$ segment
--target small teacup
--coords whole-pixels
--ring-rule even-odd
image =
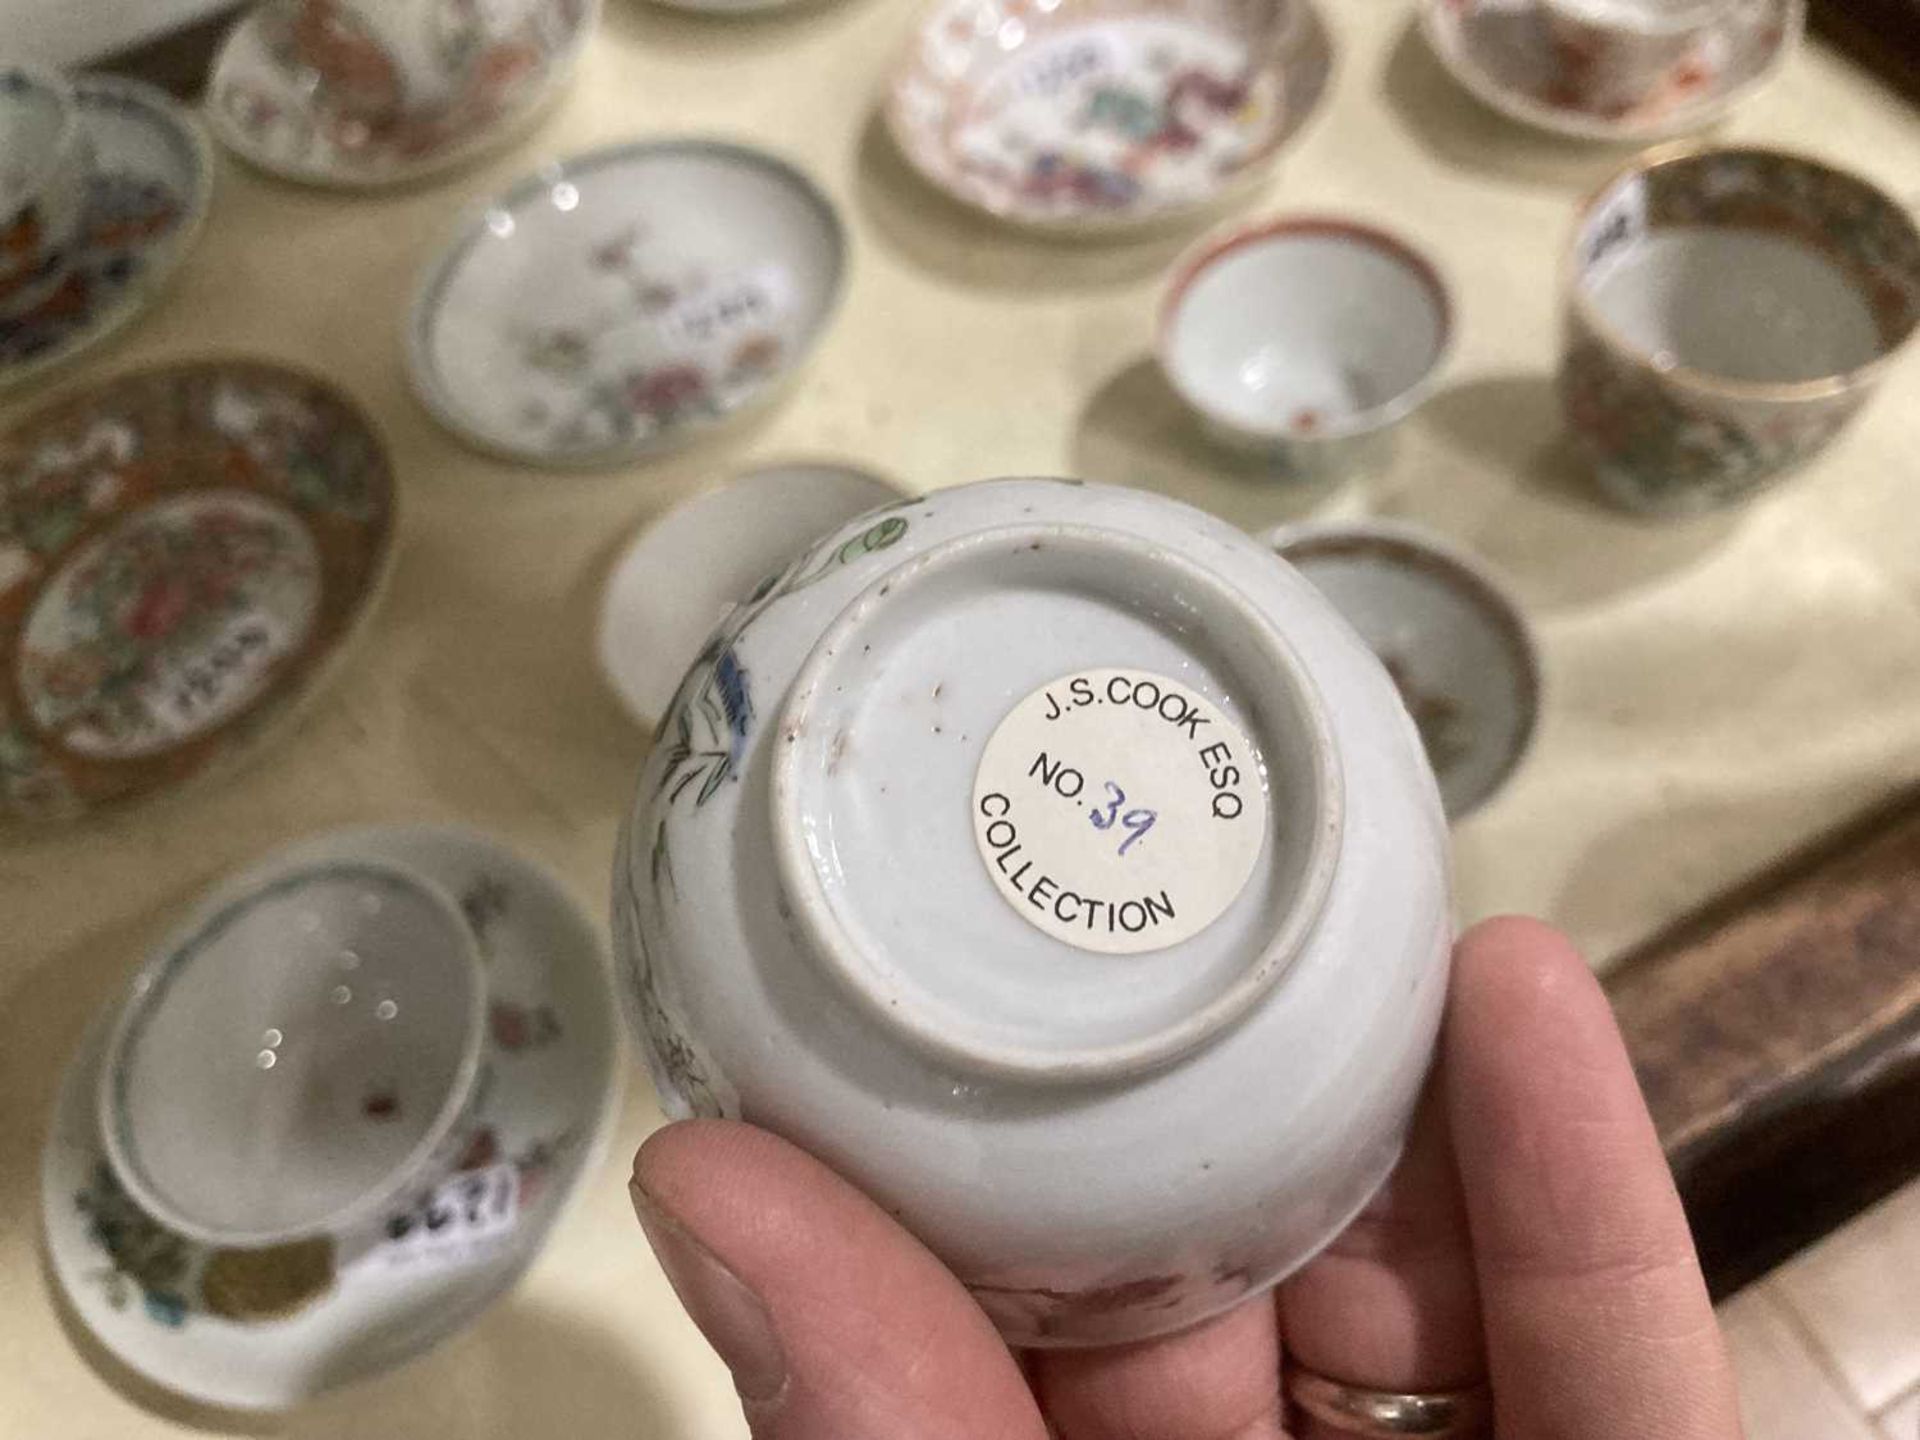
[[[0,66],[0,317],[16,316],[33,308],[56,290],[72,265],[80,241],[93,151],[70,86],[57,73],[10,62]]]
[[[1566,88],[1577,104],[1597,112],[1612,113],[1627,110],[1650,96],[1677,62],[1734,8],[1741,0],[1540,0]]]
[[[468,0],[286,0],[294,58],[318,76],[326,104],[339,114],[374,124],[405,113],[430,113],[451,103],[466,87],[485,51],[500,6],[475,4]]]
[[[1172,389],[1196,412],[1211,435],[1233,448],[1263,456],[1288,473],[1315,478],[1345,472],[1373,454],[1391,426],[1413,411],[1431,390],[1450,344],[1452,307],[1446,287],[1434,266],[1402,241],[1369,226],[1338,218],[1298,217],[1266,222],[1206,242],[1177,268],[1161,309],[1156,356]]]
[[[179,1234],[214,1245],[256,1249],[318,1235],[343,1235],[442,1179],[478,1094],[486,989],[476,942],[458,907],[433,884],[385,862],[355,861],[295,867],[217,895],[144,966],[110,1037],[97,1098],[105,1152],[124,1188],[150,1217]]]
[[[1558,382],[1572,437],[1608,496],[1630,509],[1662,513],[1697,511],[1742,499],[1819,453],[1861,405],[1920,324],[1920,232],[1902,206],[1863,180],[1806,157],[1762,149],[1677,146],[1650,151],[1604,185],[1579,210],[1567,263],[1564,348]]]

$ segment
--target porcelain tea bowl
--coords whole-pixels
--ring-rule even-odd
[[[1418,0],[1419,25],[1441,66],[1479,101],[1513,120],[1554,134],[1612,144],[1645,143],[1696,132],[1720,120],[1756,96],[1780,74],[1798,50],[1805,27],[1806,0],[1752,0],[1730,7],[1631,100],[1595,92],[1591,67],[1556,44],[1547,0]]]
[[[1862,179],[1810,158],[1767,149],[1670,147],[1647,153],[1601,187],[1579,210],[1566,262],[1564,345],[1557,383],[1572,439],[1607,496],[1628,509],[1653,514],[1684,514],[1741,501],[1819,455],[1865,402],[1920,326],[1920,230],[1901,205]]]
[[[1206,242],[1179,264],[1161,305],[1156,350],[1163,376],[1216,442],[1267,460],[1284,473],[1315,479],[1345,474],[1377,457],[1392,427],[1415,409],[1435,385],[1451,343],[1452,306],[1446,285],[1432,264],[1403,242],[1373,227],[1338,218],[1296,217],[1260,223]]]
[[[0,319],[30,311],[58,288],[76,256],[92,166],[92,148],[73,91],[64,79],[53,72],[14,62],[0,64]]]
[[[417,182],[509,144],[546,113],[564,90],[598,21],[602,0],[270,0],[247,8],[226,37],[208,75],[205,113],[218,139],[240,157],[270,174],[319,186],[366,189]]]
[[[1624,111],[1646,99],[1680,59],[1690,52],[1738,6],[1751,0],[1540,0],[1548,31],[1575,102],[1600,111]]]
[[[314,88],[339,115],[378,125],[407,110],[430,111],[448,103],[467,83],[476,64],[500,62],[488,53],[488,28],[482,6],[445,0],[280,0],[286,14],[292,56],[314,76]]]
[[[220,1246],[257,1249],[319,1235],[340,1236],[377,1217],[412,1187],[437,1183],[479,1086],[487,994],[478,949],[459,908],[437,886],[388,861],[342,860],[283,869],[216,893],[143,965],[110,1034],[96,1098],[104,1150],[121,1184],[146,1215],[182,1236]]]
[[[815,1152],[895,1212],[954,1270],[1013,1343],[1047,1346],[1115,1343],[1187,1326],[1277,1281],[1338,1234],[1391,1170],[1430,1057],[1445,987],[1450,937],[1445,820],[1419,738],[1380,663],[1310,584],[1243,531],[1156,494],[1075,482],[1006,479],[937,492],[847,521],[766,583],[717,630],[679,690],[643,774],[615,864],[614,933],[634,1022],[668,1113],[743,1116]]]

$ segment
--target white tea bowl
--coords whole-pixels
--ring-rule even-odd
[[[1346,469],[1363,456],[1365,438],[1380,435],[1418,406],[1433,386],[1451,341],[1452,309],[1446,286],[1434,266],[1403,242],[1373,227],[1336,217],[1289,217],[1244,228],[1205,242],[1177,267],[1161,308],[1156,354],[1168,382],[1218,441],[1268,457],[1283,469],[1313,476]]]
[[[475,940],[458,907],[438,887],[387,861],[345,860],[287,868],[216,893],[142,968],[110,1036],[97,1096],[105,1153],[126,1190],[149,1216],[181,1235],[215,1244],[253,1249],[319,1234],[339,1234],[372,1217],[414,1185],[431,1184],[477,1092],[484,1032],[485,984]]]
[[[479,87],[501,86],[538,67],[544,59],[533,39],[547,28],[576,22],[586,0],[315,0],[281,0],[288,49],[313,96],[342,117],[370,124],[390,122],[399,114],[431,114],[457,105]]]
[[[93,160],[89,136],[71,87],[55,72],[16,63],[0,63],[0,318],[29,311],[59,287],[76,257]]]
[[[810,1149],[890,1208],[951,1266],[1010,1340],[1023,1345],[1109,1344],[1184,1327],[1273,1283],[1334,1237],[1391,1170],[1428,1063],[1445,988],[1450,934],[1444,817],[1419,739],[1382,666],[1311,585],[1252,538],[1201,512],[1148,493],[1061,481],[1005,480],[941,491],[848,521],[759,588],[710,639],[665,717],[615,862],[615,934],[636,1025],[668,1112],[746,1117]]]

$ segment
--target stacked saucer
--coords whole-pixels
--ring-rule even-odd
[[[488,838],[462,830],[415,827],[338,832],[298,843],[217,888],[139,970],[117,1015],[102,1017],[81,1044],[60,1090],[42,1166],[43,1219],[52,1276],[77,1317],[121,1363],[183,1396],[229,1409],[276,1410],[415,1356],[471,1320],[528,1267],[598,1155],[612,1114],[619,1050],[605,949],[595,924],[553,878]]]

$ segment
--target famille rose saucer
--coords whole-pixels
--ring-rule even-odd
[[[241,1410],[278,1410],[415,1357],[469,1322],[524,1273],[600,1153],[613,1116],[620,1049],[609,965],[599,928],[554,878],[490,839],[458,828],[410,827],[331,833],[282,851],[228,887],[243,892],[249,880],[321,863],[387,861],[422,876],[458,901],[480,949],[487,982],[486,1082],[460,1152],[437,1187],[351,1234],[322,1235],[260,1250],[216,1249],[176,1235],[145,1215],[120,1185],[106,1157],[94,1102],[110,1016],[88,1034],[62,1082],[42,1163],[42,1217],[51,1275],[79,1322],[121,1363],[162,1387],[205,1404]]]
[[[869,472],[838,464],[796,463],[757,469],[683,502],[642,528],[615,566],[604,590],[597,645],[602,672],[612,690],[641,726],[652,727],[665,712],[681,680],[723,618],[820,537],[858,515],[905,498],[897,486]]]
[[[1798,45],[1805,24],[1805,0],[1743,0],[1686,55],[1676,62],[1652,93],[1630,107],[1596,106],[1557,55],[1541,0],[1419,0],[1420,24],[1436,56],[1457,81],[1482,102],[1516,120],[1562,135],[1606,141],[1639,142],[1682,135],[1708,126],[1748,98],[1773,77]]]
[[[211,197],[214,169],[210,146],[198,121],[155,87],[110,77],[82,75],[72,81],[80,117],[91,139],[96,163],[89,181],[80,252],[63,286],[41,304],[17,317],[0,318],[0,389],[22,383],[72,358],[111,335],[148,306],[190,250],[205,220]]]
[[[432,264],[412,308],[408,348],[412,382],[423,403],[450,430],[477,448],[518,462],[555,467],[602,468],[673,448],[774,397],[806,357],[836,308],[847,268],[845,233],[831,203],[807,177],[772,155],[718,141],[685,139],[619,144],[557,162],[518,184],[468,220],[447,252]]]
[[[1264,536],[1268,544],[1322,592],[1382,661],[1399,690],[1435,772],[1447,817],[1456,821],[1479,807],[1508,780],[1529,747],[1540,704],[1540,667],[1531,631],[1519,607],[1482,565],[1417,527],[1378,521],[1280,527]]]
[[[166,789],[234,757],[252,737],[311,693],[365,621],[388,567],[394,522],[394,478],[381,440],[353,401],[317,379],[274,365],[233,359],[135,371],[41,409],[0,437],[0,786],[0,822],[71,819]]]
[[[300,55],[293,31],[293,6],[256,4],[234,25],[212,66],[205,105],[213,133],[230,151],[265,172],[299,182],[335,188],[374,188],[422,180],[505,146],[532,125],[561,94],[598,19],[602,0],[452,0],[445,5],[448,53],[458,54],[465,79],[449,100],[426,111],[398,110],[393,118],[371,123],[329,102],[326,82]],[[343,13],[330,37],[341,68],[362,72],[394,69],[372,36],[357,33]]]
[[[897,65],[883,109],[888,127],[904,157],[935,187],[1000,219],[1048,231],[1099,231],[1180,218],[1211,208],[1257,183],[1326,94],[1334,61],[1331,40],[1310,0],[943,0],[932,9]]]

